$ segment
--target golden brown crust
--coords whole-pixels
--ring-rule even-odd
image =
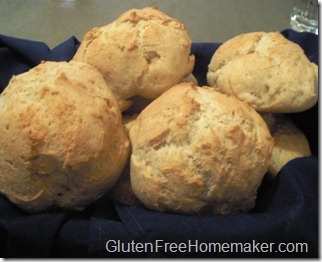
[[[268,169],[270,155],[273,145],[273,140],[264,121],[253,108],[233,97],[221,94],[212,88],[204,87],[197,87],[190,83],[184,83],[175,86],[167,91],[145,108],[131,126],[129,134],[132,145],[131,166],[131,181],[134,193],[145,206],[154,210],[191,214],[201,212],[205,209],[212,209],[215,214],[224,214],[241,211],[246,211],[253,207],[255,201],[257,189],[264,175]]]
[[[253,32],[239,35],[227,41],[220,46],[214,54],[209,65],[207,77],[208,85],[216,87],[221,92],[235,96],[240,100],[247,102],[257,110],[263,112],[285,113],[305,111],[317,103],[318,83],[318,68],[316,64],[310,62],[304,53],[300,46],[288,40],[281,34],[277,32]]]
[[[22,208],[29,211],[36,211],[45,209],[53,205],[76,209],[81,209],[107,192],[115,182],[124,167],[129,151],[129,141],[123,130],[120,109],[113,95],[102,77],[96,69],[89,65],[81,62],[73,61],[68,63],[64,62],[45,62],[26,73],[17,76],[13,78],[1,96],[0,103],[0,126],[4,131],[0,139],[0,192],[6,196],[13,202]]]
[[[194,65],[194,56],[190,55],[191,41],[189,36],[183,24],[176,20],[166,15],[157,9],[149,7],[140,10],[134,9],[127,11],[110,24],[98,28],[94,28],[85,35],[80,46],[73,59],[80,61],[84,61],[96,67],[102,74],[109,85],[120,104],[122,111],[128,108],[131,104],[130,98],[134,96],[140,96],[150,99],[154,99],[166,90],[179,82],[183,78],[187,76],[192,72]]]

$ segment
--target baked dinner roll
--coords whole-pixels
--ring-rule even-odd
[[[270,177],[276,177],[276,176],[283,166],[293,159],[300,157],[310,156],[311,154],[309,143],[306,137],[299,128],[297,128],[291,120],[286,116],[279,114],[265,113],[261,115],[267,124],[275,142],[271,156],[269,171]]]
[[[84,61],[94,66],[100,71],[111,88],[118,101],[123,111],[129,107],[131,103],[129,99],[134,96],[141,96],[145,98],[152,99],[157,97],[166,90],[174,85],[179,83],[181,79],[189,75],[193,70],[195,58],[190,54],[191,44],[191,40],[185,28],[184,24],[168,16],[155,8],[149,7],[142,9],[132,9],[122,14],[113,22],[105,26],[93,28],[85,34],[80,46],[73,59],[79,61]]]
[[[295,44],[284,37],[281,33],[275,32],[255,32],[253,33],[241,34],[227,41],[220,46],[214,54],[209,65],[207,77],[208,85],[215,87],[221,92],[235,96],[240,100],[247,102],[257,110],[262,112],[283,113],[298,112],[307,110],[317,103],[318,95],[318,66],[310,62],[299,45]]]
[[[136,205],[140,204],[139,200],[137,198],[134,194],[132,188],[130,180],[130,160],[129,158],[123,170],[123,171],[115,185],[113,187],[111,191],[111,197],[119,202],[124,204],[127,205]],[[137,115],[124,115],[123,118],[123,124],[126,132],[128,135],[129,130],[135,121],[137,117]]]
[[[168,90],[144,109],[130,128],[129,133],[132,148],[130,174],[133,191],[138,198],[147,208],[163,212],[171,212],[187,214],[200,213],[211,210],[216,214],[227,214],[235,212],[246,212],[254,206],[258,188],[269,166],[269,160],[273,145],[273,140],[266,124],[259,114],[247,104],[208,87],[197,87],[190,83],[182,83]]]
[[[74,61],[70,62],[44,62],[27,72],[12,78],[0,98],[0,128],[2,132],[0,138],[0,192],[11,201],[26,211],[38,211],[54,206],[76,209],[82,209],[109,191],[116,181],[126,162],[129,152],[129,141],[122,127],[121,112],[116,100],[100,73],[93,67],[85,63]]]

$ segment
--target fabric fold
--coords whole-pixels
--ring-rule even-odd
[[[254,243],[273,243],[277,247],[281,243],[307,243],[309,249],[304,253],[296,254],[292,253],[284,254],[275,250],[269,253],[253,252],[218,253],[210,252],[190,252],[184,253],[160,252],[160,257],[277,257],[315,257],[318,253],[318,185],[317,172],[318,160],[315,156],[297,159],[289,162],[281,171],[277,180],[266,180],[260,188],[256,206],[249,214],[237,214],[225,216],[188,216],[172,214],[162,214],[148,210],[140,206],[132,207],[116,204],[117,211],[125,227],[135,241],[147,242],[155,244],[155,240],[161,240],[168,243],[186,243],[197,240],[201,243]]]

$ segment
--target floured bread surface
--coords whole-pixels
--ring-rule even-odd
[[[102,74],[108,83],[120,104],[122,111],[129,107],[131,103],[128,99],[134,96],[141,96],[145,98],[152,99],[156,98],[167,89],[178,83],[192,72],[195,60],[194,56],[190,55],[191,41],[183,23],[168,16],[155,8],[148,7],[143,9],[131,9],[120,16],[113,22],[105,26],[94,28],[85,34],[80,46],[73,59],[86,62],[96,67]]]
[[[207,77],[208,85],[215,87],[222,92],[228,94],[236,96],[240,100],[247,102],[257,110],[264,112],[283,113],[298,112],[306,110],[310,108],[316,104],[318,97],[318,66],[310,62],[304,53],[300,46],[288,40],[281,34],[277,32],[253,32],[255,33],[242,34],[235,37],[222,44],[214,54],[209,65]]]
[[[284,165],[293,159],[301,157],[310,156],[311,152],[308,140],[302,131],[294,125],[294,123],[287,117],[280,114],[276,114],[266,113],[261,115],[267,124],[274,139],[275,143],[271,156],[269,171],[271,177],[275,177]]]
[[[116,100],[100,73],[93,66],[80,62],[45,62],[23,74],[13,77],[0,98],[0,127],[2,131],[0,139],[0,192],[15,204],[28,211],[37,211],[45,209],[53,205],[63,207],[75,209],[82,209],[87,205],[105,194],[114,184],[125,164],[129,151],[129,141],[122,127],[121,112]]]
[[[264,121],[253,108],[235,98],[220,93],[209,87],[197,87],[190,83],[182,83],[168,90],[145,108],[131,126],[129,133],[132,145],[131,166],[130,174],[133,191],[140,201],[147,207],[154,210],[187,214],[200,213],[206,210],[211,210],[216,214],[224,214],[249,211],[254,205],[258,188],[269,166],[269,160],[273,145],[273,139]]]

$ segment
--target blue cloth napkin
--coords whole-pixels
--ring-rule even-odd
[[[126,206],[113,200],[107,195],[80,212],[61,209],[52,209],[34,214],[28,214],[12,204],[4,197],[0,195],[0,256],[7,258],[70,258],[147,257],[200,258],[204,257],[219,258],[245,257],[280,258],[315,258],[319,256],[318,231],[318,105],[307,111],[289,115],[298,127],[307,135],[314,156],[295,159],[284,166],[275,180],[264,180],[259,190],[255,208],[248,213],[223,216],[180,215],[150,211],[140,206]],[[24,72],[37,65],[43,60],[60,61],[70,61],[80,43],[74,36],[52,49],[43,43],[0,35],[0,93],[5,88],[12,76]],[[196,57],[196,65],[193,73],[201,85],[206,85],[206,74],[210,60],[220,43],[193,43],[192,52]],[[318,65],[318,36],[308,33],[299,33],[288,29],[281,32],[284,36],[301,46],[310,60]]]

